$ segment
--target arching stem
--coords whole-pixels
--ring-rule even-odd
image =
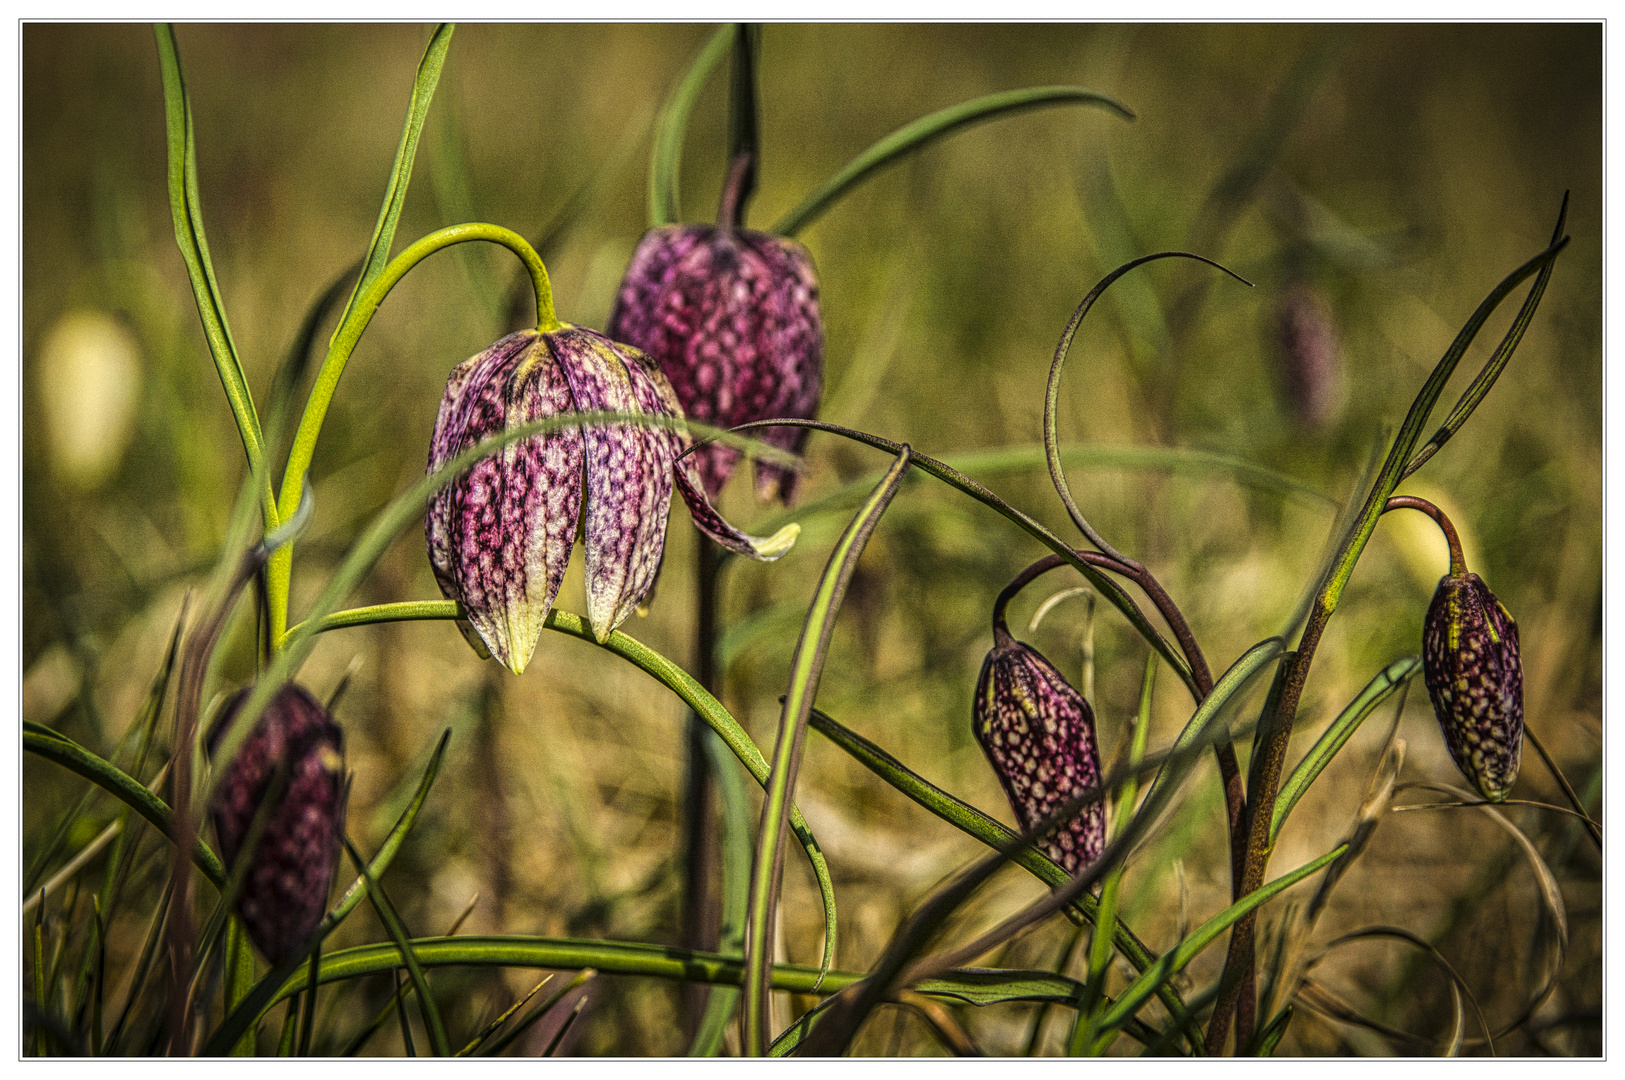
[[[1436,505],[1418,497],[1406,495],[1389,497],[1384,505],[1383,513],[1406,508],[1424,512],[1438,524],[1448,543],[1450,558],[1449,576],[1459,577],[1468,573],[1457,531],[1447,515]]]
[[[563,326],[555,313],[549,277],[541,258],[523,237],[505,228],[483,222],[450,226],[421,238],[390,262],[381,275],[356,299],[345,322],[337,329],[315,380],[289,452],[277,504],[280,519],[287,519],[301,503],[306,477],[327,411],[349,358],[375,312],[395,285],[412,269],[430,255],[460,243],[482,241],[497,243],[514,251],[529,272],[535,293],[539,332],[551,332]],[[280,640],[287,627],[293,544],[288,544],[275,552],[266,568],[271,640]]]

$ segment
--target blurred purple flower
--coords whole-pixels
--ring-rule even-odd
[[[1337,331],[1330,307],[1321,292],[1300,279],[1289,285],[1282,295],[1275,313],[1276,351],[1287,398],[1293,414],[1301,425],[1312,430],[1323,428],[1335,418],[1341,406],[1342,382],[1341,360]]]
[[[281,961],[308,938],[322,919],[345,823],[343,734],[319,702],[302,687],[289,682],[271,700],[216,787],[212,803],[212,817],[224,863],[230,872],[246,845],[252,847],[235,908],[250,939],[273,964]],[[243,689],[226,703],[216,730],[222,733],[245,703],[252,687]],[[258,841],[252,838],[260,818]]]

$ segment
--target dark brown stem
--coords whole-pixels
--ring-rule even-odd
[[[1454,525],[1438,506],[1421,498],[1407,495],[1390,497],[1384,505],[1383,514],[1398,509],[1407,508],[1417,510],[1426,514],[1438,524],[1448,543],[1450,558],[1450,575],[1455,578],[1465,575],[1467,570],[1459,538]]]
[[[719,858],[718,841],[712,808],[714,786],[704,740],[714,737],[699,716],[690,713],[687,725],[687,780],[683,816],[685,867],[683,886],[682,944],[699,951],[715,951],[719,935],[717,923],[718,904],[713,884],[713,869]],[[701,538],[696,543],[696,584],[695,671],[698,682],[715,695],[718,691],[715,658],[717,591],[720,562],[715,549]],[[688,984],[686,1028],[690,1038],[697,1031],[705,1010],[710,989],[699,983]]]

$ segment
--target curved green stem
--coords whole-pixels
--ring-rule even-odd
[[[1180,677],[1199,703],[1207,693],[1179,651],[1156,630],[1124,590],[1041,523],[1010,505],[989,489],[938,459],[915,451],[909,459],[910,465],[952,486],[1008,518],[1075,568],[1119,611]],[[779,418],[738,425],[731,430],[736,433],[774,426],[793,426],[828,432],[896,455],[904,445],[882,437],[821,421],[790,418]]]
[[[1251,287],[1251,283],[1218,263],[1199,255],[1181,251],[1164,251],[1140,257],[1122,265],[1102,279],[1078,305],[1063,332],[1053,359],[1046,388],[1043,422],[1045,452],[1053,483],[1070,516],[1083,534],[1103,552],[1130,566],[1139,567],[1138,563],[1121,554],[1101,537],[1085,518],[1071,494],[1060,459],[1057,417],[1061,374],[1073,339],[1084,318],[1101,295],[1117,280],[1140,265],[1168,257],[1189,258],[1216,268]]]
[[[229,326],[223,300],[213,269],[203,222],[197,183],[196,152],[191,110],[172,25],[156,24],[155,31],[165,103],[169,199],[177,244],[185,264],[208,347],[215,363],[244,448],[250,472],[260,477],[260,499],[266,531],[276,528],[279,517],[268,470],[264,468],[265,451],[263,431]]]
[[[651,229],[677,222],[680,213],[678,187],[682,149],[690,112],[706,82],[734,43],[736,31],[733,25],[724,25],[716,29],[664,104],[657,124],[650,165],[648,218]]]
[[[309,632],[320,633],[332,630],[381,623],[405,621],[451,620],[463,617],[458,602],[448,600],[398,602],[372,605],[335,612],[317,620]],[[306,624],[302,622],[288,629],[277,642],[278,651],[296,634],[305,629]]]
[[[549,277],[540,256],[524,238],[508,229],[484,223],[469,223],[443,228],[415,242],[389,263],[383,272],[357,297],[333,339],[311,391],[290,450],[277,503],[279,516],[288,517],[298,507],[321,428],[347,361],[377,309],[396,284],[421,261],[442,249],[468,241],[486,241],[501,244],[515,253],[529,272],[535,292],[539,332],[557,331],[562,325],[555,314]],[[286,630],[292,565],[292,544],[274,553],[267,568],[267,591],[273,640],[281,640]]]
[[[1090,104],[1105,107],[1132,121],[1135,113],[1103,93],[1076,86],[1046,86],[995,93],[947,107],[905,125],[873,144],[772,227],[771,232],[793,237],[832,206],[841,196],[875,171],[899,157],[962,128],[1007,113],[1056,104]]]

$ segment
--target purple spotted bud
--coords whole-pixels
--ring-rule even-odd
[[[527,666],[564,576],[579,523],[584,540],[589,622],[601,642],[649,595],[660,565],[674,477],[697,525],[720,544],[759,560],[774,560],[790,548],[798,530],[790,526],[766,541],[733,530],[706,502],[691,456],[677,460],[690,441],[684,430],[633,423],[599,423],[543,433],[508,443],[438,491],[428,506],[426,529],[430,559],[443,595],[461,603],[468,621],[494,657],[518,674]],[[452,457],[511,428],[562,414],[607,412],[682,417],[683,413],[659,366],[642,353],[591,330],[567,325],[551,332],[523,331],[507,336],[452,371],[439,409],[427,467],[432,472]]]
[[[1337,415],[1341,402],[1341,364],[1336,328],[1329,305],[1319,291],[1300,281],[1286,288],[1275,314],[1276,351],[1288,402],[1299,423],[1310,429],[1321,429]]]
[[[272,699],[216,787],[212,803],[212,818],[225,866],[233,873],[245,846],[251,847],[235,908],[250,939],[272,963],[278,963],[307,939],[322,919],[345,823],[343,733],[320,704],[303,688],[289,682]],[[239,712],[251,691],[244,688],[225,704],[219,731]]]
[[[973,716],[973,731],[997,774],[1024,832],[1030,831],[1069,800],[1100,782],[1100,772],[1093,713],[1088,703],[1039,652],[1014,639],[1001,624],[995,628],[995,645],[984,661],[977,686]],[[1076,817],[1039,842],[1041,850],[1074,875],[1100,853],[1105,841],[1105,809],[1098,799],[1083,807]]]
[[[696,225],[653,228],[641,240],[621,286],[609,324],[610,337],[633,344],[659,361],[689,418],[724,428],[770,418],[813,418],[822,388],[823,340],[816,280],[809,252],[795,241],[761,232]],[[737,464],[739,451],[714,443],[695,451],[706,492],[715,497]],[[761,460],[755,465],[758,498],[792,498],[797,474]],[[808,431],[784,426],[758,432],[763,440],[799,454]]]
[[[1423,668],[1425,682],[1448,748],[1459,769],[1487,800],[1499,802],[1509,795],[1519,771],[1524,730],[1521,663],[1517,628],[1512,616],[1476,574],[1468,573],[1443,577],[1427,612],[1423,635]]]

